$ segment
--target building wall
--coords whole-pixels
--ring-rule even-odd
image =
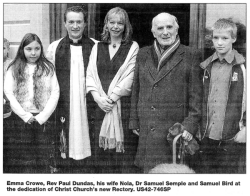
[[[211,27],[219,18],[228,18],[230,17],[236,19],[245,25],[246,25],[246,4],[207,4],[207,10],[206,19],[207,17],[206,23],[207,27]]]
[[[4,37],[10,41],[10,55],[9,53],[10,58],[14,58],[19,45],[21,40],[26,33],[34,33],[38,35],[42,42],[45,50],[47,49],[50,40],[49,39],[49,4],[4,4]]]
[[[232,18],[234,22],[236,22],[237,28],[238,26],[237,38],[236,42],[233,44],[233,48],[235,49],[244,56],[246,56],[246,24],[247,6],[248,5],[240,3],[242,4],[207,4],[206,7],[206,25],[205,44],[205,58],[213,54],[214,50],[213,48],[211,27],[218,19],[223,18]]]
[[[22,38],[26,33],[30,32],[35,33],[39,36],[42,41],[45,51],[48,46],[50,42],[50,32],[49,9],[49,4],[4,4],[4,37],[8,39],[11,43],[10,57],[14,57],[20,42]],[[216,20],[223,17],[226,18],[231,17],[239,21],[246,26],[246,4],[206,4],[206,28],[209,29]],[[138,25],[134,28],[138,30]],[[205,48],[209,47],[207,43]],[[102,6],[106,6],[103,3]],[[129,4],[128,7],[132,7]],[[131,17],[131,22],[133,19]],[[157,5],[156,3],[154,7]],[[181,27],[183,28],[183,24]]]

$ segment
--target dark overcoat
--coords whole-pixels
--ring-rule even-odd
[[[157,71],[158,61],[157,55],[153,46],[144,47],[139,52],[137,57],[134,80],[132,91],[130,123],[130,129],[140,129],[139,138],[139,142],[136,155],[135,164],[140,167],[146,172],[159,163],[168,163],[172,162],[172,156],[169,144],[168,144],[166,139],[169,128],[177,122],[182,123],[188,132],[195,134],[197,131],[201,115],[202,89],[202,70],[199,66],[201,59],[200,53],[189,47],[182,45],[180,45],[174,53],[161,64],[159,71]]]

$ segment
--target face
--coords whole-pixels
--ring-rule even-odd
[[[72,12],[68,12],[66,16],[65,28],[66,28],[70,38],[73,39],[80,39],[82,36],[84,29],[86,25],[85,21],[84,23],[84,18],[83,13]]]
[[[9,52],[9,48],[8,48],[6,43],[4,43],[3,50],[3,54],[4,62],[6,60]]]
[[[122,38],[123,33],[124,31],[125,25],[123,21],[120,16],[121,15],[113,14],[109,17],[107,25],[107,27],[109,31],[111,39],[112,38]]]
[[[213,39],[212,37],[213,44],[219,56],[224,56],[232,51],[232,45],[236,40],[236,39],[231,37],[231,32],[229,30],[225,29],[221,29],[217,30],[214,30],[213,33]]]
[[[153,35],[157,40],[161,46],[168,46],[174,43],[175,40],[178,33],[177,30],[174,25],[174,20],[169,16],[163,15],[161,15],[155,18],[154,25],[152,31]]]
[[[28,63],[35,63],[39,58],[41,54],[41,47],[39,43],[36,41],[31,42],[29,45],[28,45],[24,47],[24,54],[26,58]]]

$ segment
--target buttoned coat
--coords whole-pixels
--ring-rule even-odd
[[[243,71],[241,65],[245,63],[245,60],[243,56],[239,54],[236,50],[233,50],[234,54],[234,59],[232,63],[232,68],[230,80],[228,85],[229,91],[227,97],[227,101],[224,120],[222,136],[222,140],[226,140],[234,138],[237,133],[239,132],[240,128],[240,124],[241,120],[245,120],[245,116],[246,114],[244,110],[245,102],[243,94],[244,94],[244,82]],[[213,59],[213,55],[200,64],[201,68],[204,69],[203,90],[203,99],[202,114],[203,112],[202,119],[202,125],[201,132],[202,140],[206,134],[209,121],[208,120],[208,113],[207,109],[209,93],[209,89],[211,81],[211,72],[213,64],[212,59]],[[234,75],[237,77],[234,79]]]
[[[172,162],[172,157],[171,150],[166,138],[168,133],[168,129],[177,122],[181,123],[185,126],[186,130],[194,135],[197,131],[201,115],[202,89],[202,70],[199,66],[201,59],[200,53],[184,45],[181,44],[161,65],[159,71],[157,70],[158,62],[157,55],[153,45],[140,49],[140,50],[137,56],[134,80],[132,91],[130,122],[130,129],[140,129],[139,136],[139,142],[136,155],[135,164],[143,169],[147,173],[149,169],[160,163],[168,163]]]

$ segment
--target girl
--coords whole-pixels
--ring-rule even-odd
[[[53,150],[51,143],[51,131],[49,129],[53,123],[49,120],[49,118],[55,109],[59,98],[59,87],[53,64],[48,61],[44,56],[42,43],[36,34],[28,33],[22,39],[15,58],[8,68],[5,78],[4,89],[6,95],[10,102],[11,107],[14,113],[12,116],[12,121],[14,124],[16,134],[13,138],[13,147],[15,151],[12,161],[12,173],[38,173],[48,172],[49,157]]]
[[[132,29],[126,10],[117,7],[110,10],[105,17],[102,38],[103,41],[98,43],[93,47],[87,71],[86,84],[88,92],[91,92],[95,102],[94,123],[90,127],[90,132],[94,134],[94,156],[96,160],[96,165],[99,166],[97,172],[104,173],[128,173],[132,172],[133,164],[133,157],[136,151],[136,136],[129,134],[128,125],[130,102],[130,95],[133,79],[136,56],[139,49],[139,47],[137,43],[131,40],[132,33]]]

